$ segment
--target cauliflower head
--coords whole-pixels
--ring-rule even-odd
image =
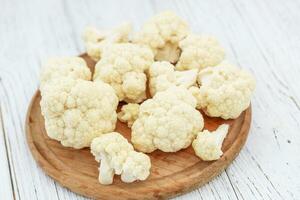
[[[53,83],[46,84],[42,93],[42,98],[40,103],[43,117],[44,115],[45,122],[45,126],[48,136],[53,139],[60,141],[63,146],[72,147],[77,149],[89,146],[93,138],[94,138],[104,133],[114,130],[117,118],[116,112],[118,101],[113,89],[109,85],[102,82],[94,82],[82,80],[76,80],[69,78],[59,78],[53,80]]]
[[[123,105],[120,112],[118,114],[118,119],[122,122],[124,122],[128,124],[128,127],[131,127],[134,121],[137,119],[139,111],[139,104],[135,104],[129,103],[130,104]]]
[[[210,132],[208,130],[204,130],[204,131],[198,133],[197,138],[193,141],[192,145],[197,156],[201,158],[202,160],[206,161],[210,161],[219,159],[222,155],[223,154],[222,149],[221,151],[223,141],[228,133],[229,125],[225,124],[218,126],[217,130]]]
[[[146,83],[147,79],[145,73],[153,61],[153,54],[149,48],[140,46],[135,44],[126,43],[122,44],[116,44],[112,45],[105,50],[102,57],[100,61],[96,64],[95,68],[94,81],[100,80],[111,85],[115,89],[117,96],[118,94],[119,101],[125,101],[129,103],[138,103],[142,101],[146,98]]]
[[[43,67],[43,68],[40,75],[40,82],[41,80],[40,88],[42,92],[44,85],[54,79],[62,77],[69,77],[74,79],[91,80],[91,72],[88,67],[86,63],[83,58],[77,57],[56,57],[58,58],[53,58],[48,60]]]
[[[198,82],[200,86],[198,93],[198,104],[201,109],[208,115],[212,117],[220,117],[224,119],[234,119],[238,117],[250,104],[251,96],[255,88],[255,80],[253,76],[248,72],[233,65],[226,63],[218,65],[220,66],[207,68],[201,71],[198,76]]]
[[[140,106],[139,114],[137,120],[133,123],[132,130],[131,140],[135,148],[140,151],[150,153],[157,149],[159,149],[165,152],[175,152],[188,147],[197,134],[203,127],[203,119],[201,113],[195,109],[196,101],[189,91],[180,87],[172,87],[167,90],[162,92],[158,92],[154,97],[143,102]]]
[[[149,176],[150,172],[151,165],[150,158],[146,155],[142,153],[135,152],[132,145],[120,134],[116,132],[112,132],[110,133],[104,134],[94,139],[91,144],[91,151],[97,161],[99,162],[101,161],[99,169],[99,182],[106,185],[108,184],[112,184],[113,180],[114,174],[121,175],[121,180],[125,182],[132,182],[136,180],[145,180]]]
[[[116,43],[124,43],[129,41],[129,35],[132,30],[132,27],[130,23],[124,23],[119,26],[113,29],[109,30],[101,30],[90,26],[86,28],[83,34],[83,40],[84,40],[87,51],[87,53],[92,59],[96,61],[100,60],[101,56],[102,53],[107,46]]]
[[[225,54],[224,50],[220,45],[216,38],[210,36],[206,36],[190,34],[183,40],[179,42],[179,47],[181,48],[182,52],[180,56],[179,60],[176,65],[176,69],[179,70],[197,69],[200,71],[207,67],[214,66],[220,63],[224,58]]]
[[[149,87],[151,96],[155,96],[156,92],[164,91],[169,88],[173,86],[180,86],[185,88],[189,88],[190,87],[196,83],[197,75],[197,70],[195,69],[184,71],[176,71],[174,70],[174,66],[170,63],[166,61],[162,61],[160,62],[155,62],[150,66],[149,71]]]
[[[136,34],[133,38],[133,42],[136,43],[146,45],[150,47],[153,51],[156,60],[165,60],[174,63],[178,60],[180,52],[178,45],[179,41],[186,37],[188,33],[189,29],[188,28],[187,23],[180,18],[174,13],[170,11],[166,11],[156,15],[143,25],[141,31]]]

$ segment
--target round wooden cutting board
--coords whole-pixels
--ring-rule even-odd
[[[191,146],[188,148],[175,153],[165,153],[158,150],[149,154],[152,163],[151,174],[146,181],[130,183],[130,184],[121,182],[120,177],[115,175],[114,184],[106,186],[98,183],[98,171],[99,163],[97,163],[91,153],[89,148],[78,150],[64,147],[58,142],[49,138],[46,133],[43,116],[41,115],[40,102],[41,97],[38,90],[34,96],[28,109],[26,121],[26,126],[27,138],[30,149],[35,159],[44,171],[63,186],[68,188],[73,191],[88,197],[105,200],[116,199],[161,199],[168,198],[188,192],[204,184],[222,172],[233,160],[238,154],[246,141],[251,121],[251,109],[250,107],[245,111],[235,120],[223,120],[219,118],[211,118],[204,115],[205,123],[205,129],[214,130],[221,124],[225,123],[230,124],[230,129],[222,148],[224,154],[219,160],[210,162],[205,162],[196,156]],[[116,130],[125,136],[130,141],[130,130],[127,125],[118,121]],[[95,63],[85,55],[82,55],[92,70]]]

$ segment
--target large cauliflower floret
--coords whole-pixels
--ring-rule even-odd
[[[223,141],[228,133],[229,125],[225,124],[218,126],[218,129],[212,132],[205,130],[198,133],[197,138],[193,141],[192,145],[197,156],[201,158],[202,160],[206,161],[210,161],[219,159],[222,155],[223,154],[222,149],[221,151]]]
[[[101,161],[99,169],[99,182],[102,184],[112,184],[113,180],[114,174],[121,175],[121,180],[125,182],[132,182],[136,180],[145,180],[149,176],[151,164],[150,159],[148,156],[142,153],[135,152],[132,145],[120,134],[116,132],[112,132],[100,136],[96,138],[92,141],[91,147],[91,151],[97,161],[99,162]]]
[[[65,77],[69,77],[75,79],[91,80],[91,73],[86,63],[82,58],[78,57],[56,57],[58,58],[53,58],[48,60],[43,67],[40,77],[41,84],[40,89],[43,90],[44,85],[52,80],[56,78]]]
[[[185,88],[189,88],[190,87],[196,83],[197,75],[197,71],[196,69],[184,71],[174,71],[174,66],[170,63],[166,61],[163,61],[159,62],[155,62],[150,66],[149,71],[150,80],[149,83],[149,87],[151,96],[154,96],[156,92],[164,91],[169,88],[173,86],[180,86]]]
[[[102,82],[94,82],[82,80],[76,80],[69,78],[58,78],[45,86],[42,93],[41,108],[45,121],[45,126],[48,136],[53,139],[60,141],[64,146],[76,148],[77,149],[89,146],[93,138],[94,138],[104,133],[114,130],[117,118],[116,111],[118,100],[111,86]]]
[[[130,104],[123,105],[120,112],[118,114],[118,119],[122,122],[124,122],[128,124],[128,127],[131,127],[134,121],[137,119],[139,111],[139,104],[135,104],[129,103]]]
[[[109,84],[114,88],[119,99],[121,101],[123,100],[127,102],[138,103],[146,98],[146,83],[147,79],[145,73],[145,72],[153,62],[153,54],[149,48],[140,46],[135,44],[126,43],[122,44],[115,44],[106,49],[103,53],[102,59],[96,64],[95,69],[94,80],[101,80]]]
[[[198,94],[198,101],[199,107],[203,109],[206,114],[213,117],[220,117],[224,119],[233,119],[238,117],[249,105],[251,96],[255,88],[255,81],[252,75],[248,72],[233,65],[224,63],[219,65],[219,66],[207,68],[201,71],[198,76],[198,81],[200,88]]]
[[[174,64],[179,58],[180,50],[178,47],[178,42],[184,38],[188,33],[188,28],[187,23],[180,18],[174,13],[169,11],[166,11],[152,17],[148,22],[145,23],[140,32],[137,33],[133,39],[133,42],[146,45],[150,47],[153,51],[155,55],[155,60],[166,60]]]
[[[109,30],[101,30],[94,27],[87,27],[84,32],[83,35],[83,40],[84,40],[87,51],[87,53],[93,60],[98,61],[101,57],[102,52],[104,51],[107,46],[112,44],[115,43],[124,43],[129,41],[129,35],[132,30],[132,27],[130,23],[125,23],[113,29]]]
[[[133,143],[135,148],[143,152],[149,153],[157,149],[159,149],[165,152],[175,152],[188,147],[199,131],[203,129],[203,119],[201,113],[195,109],[196,101],[189,91],[180,87],[172,87],[163,92],[159,92],[151,99],[147,100],[141,104],[138,119],[133,123],[132,130],[131,140]]]
[[[179,46],[182,50],[182,52],[178,62],[176,65],[176,69],[179,70],[197,69],[201,71],[203,69],[207,67],[214,66],[218,64],[223,60],[225,55],[224,50],[220,45],[216,38],[209,36],[205,36],[190,34],[183,40],[179,44]]]

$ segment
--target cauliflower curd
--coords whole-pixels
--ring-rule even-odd
[[[180,86],[185,88],[189,88],[190,87],[196,83],[197,75],[197,71],[196,69],[184,71],[174,71],[174,66],[168,62],[164,61],[160,62],[155,62],[150,66],[149,71],[149,87],[151,96],[154,96],[156,92],[164,91],[169,88],[173,86]]]
[[[113,29],[109,30],[100,30],[94,27],[87,27],[84,32],[83,35],[83,40],[84,40],[87,51],[87,53],[93,60],[98,61],[101,57],[103,51],[110,45],[116,43],[124,43],[129,41],[129,35],[132,30],[132,26],[128,23],[125,23]]]
[[[56,57],[58,58],[53,58],[48,60],[43,67],[40,77],[40,89],[43,90],[44,85],[52,80],[56,78],[65,77],[69,77],[74,79],[91,80],[91,73],[86,63],[82,58],[78,57]]]
[[[116,44],[112,45],[104,51],[101,60],[96,64],[95,68],[94,81],[100,80],[111,85],[114,89],[117,95],[118,95],[119,101],[123,100],[130,103],[138,103],[142,101],[146,98],[146,84],[147,78],[145,73],[153,62],[153,54],[149,48],[140,46],[135,44],[127,43],[122,44]]]
[[[165,60],[174,63],[178,60],[180,54],[180,50],[178,46],[179,41],[186,37],[188,33],[188,27],[186,22],[181,19],[174,13],[169,11],[165,11],[152,17],[149,21],[144,24],[140,32],[137,33],[133,38],[133,42],[136,43],[145,45],[149,46],[152,50],[155,56],[155,60]]]
[[[215,67],[206,68],[199,73],[198,78],[198,82],[201,88],[197,91],[194,87],[193,92],[198,101],[198,107],[202,109],[206,114],[212,117],[220,117],[224,119],[232,119],[236,118],[249,106],[252,94],[255,88],[255,81],[252,75],[248,72],[233,65],[227,63],[223,63]]]
[[[121,181],[129,183],[138,180],[144,180],[148,177],[150,173],[151,163],[150,158],[145,154],[134,151],[133,146],[120,134],[116,132],[112,132],[100,136],[96,138],[92,141],[91,147],[91,151],[97,161],[99,162],[101,161],[99,169],[99,182],[106,185],[108,184],[112,184],[113,180],[114,174],[121,175]]]
[[[204,132],[199,132],[196,139],[193,141],[192,145],[197,156],[201,158],[202,160],[206,161],[210,161],[219,159],[222,155],[223,153],[221,149],[222,148],[222,144],[228,132],[229,126],[230,125],[224,124],[218,127],[216,131],[210,132],[207,130],[202,131]]]
[[[134,121],[137,119],[139,111],[139,104],[135,104],[129,103],[130,104],[123,105],[120,112],[118,114],[118,119],[122,122],[124,122],[128,124],[128,127],[131,127]]]
[[[220,45],[216,38],[212,37],[213,36],[208,36],[189,34],[185,39],[179,42],[179,46],[182,50],[181,56],[180,56],[179,60],[176,65],[176,69],[179,70],[197,69],[200,71],[207,67],[214,66],[220,63],[224,58],[224,49]]]
[[[196,101],[189,91],[180,87],[172,87],[163,92],[158,92],[154,97],[143,102],[140,106],[139,114],[137,120],[133,123],[132,130],[131,140],[135,148],[143,152],[150,153],[157,149],[159,149],[165,152],[175,152],[188,147],[197,134],[203,127],[203,119],[201,113],[195,109]]]
[[[105,133],[109,132],[115,129],[116,119],[117,121],[116,109],[118,104],[118,100],[113,90],[109,85],[102,82],[94,82],[82,80],[76,80],[69,78],[58,78],[47,84],[44,88],[42,94],[42,98],[40,103],[43,117],[44,115],[45,122],[45,126],[48,136],[53,139],[60,141],[63,146],[72,147],[77,149],[89,146],[93,138]]]

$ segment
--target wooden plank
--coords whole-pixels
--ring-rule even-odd
[[[8,154],[9,144],[7,144],[6,137],[7,139],[6,133],[3,126],[3,121],[1,107],[1,101],[0,103],[0,159],[1,157],[0,166],[0,174],[2,175],[1,180],[2,183],[0,189],[0,193],[2,198],[5,199],[13,199],[16,192],[14,192],[15,188],[13,187],[13,183],[12,176],[13,178],[11,166]]]
[[[224,34],[228,37],[229,46],[231,49],[232,57],[242,66],[248,67],[255,75],[258,81],[258,85],[253,103],[254,107],[254,125],[248,141],[247,147],[237,159],[240,162],[235,162],[227,171],[235,189],[241,191],[239,197],[247,196],[252,196],[259,199],[278,199],[285,198],[287,199],[299,196],[299,178],[294,176],[299,166],[299,161],[294,161],[294,155],[290,152],[300,152],[299,145],[300,138],[298,133],[299,127],[299,111],[292,101],[289,96],[296,99],[299,94],[293,87],[298,80],[293,80],[294,75],[300,76],[299,69],[297,73],[295,63],[289,63],[289,58],[284,55],[288,51],[283,51],[284,45],[290,44],[286,41],[286,38],[276,25],[278,21],[273,19],[275,14],[269,9],[278,6],[282,7],[282,3],[276,2],[270,6],[262,1],[258,1],[254,3],[234,1],[230,2],[218,1],[219,10],[222,17]],[[275,59],[287,57],[283,60],[288,63],[287,65]],[[290,140],[297,144],[291,146]],[[282,69],[282,65],[287,66]],[[285,77],[289,73],[289,78]]]
[[[69,39],[69,27],[67,22],[58,18],[53,18],[50,16],[63,16],[63,10],[54,8],[60,6],[60,1],[55,2],[51,1],[42,3],[31,1],[31,3],[6,1],[3,5],[0,15],[0,27],[1,31],[0,38],[1,43],[4,44],[0,51],[1,59],[0,60],[1,67],[0,74],[2,81],[0,87],[1,96],[4,127],[7,136],[7,140],[10,144],[11,150],[9,154],[11,162],[15,171],[13,186],[18,189],[19,194],[15,198],[26,199],[59,199],[58,193],[54,181],[45,175],[32,158],[28,149],[24,133],[24,123],[25,115],[29,100],[37,86],[37,81],[40,65],[39,58],[57,54],[67,54],[72,55],[72,49],[75,53],[74,43]],[[15,16],[15,19],[12,17],[7,18],[6,16]]]

